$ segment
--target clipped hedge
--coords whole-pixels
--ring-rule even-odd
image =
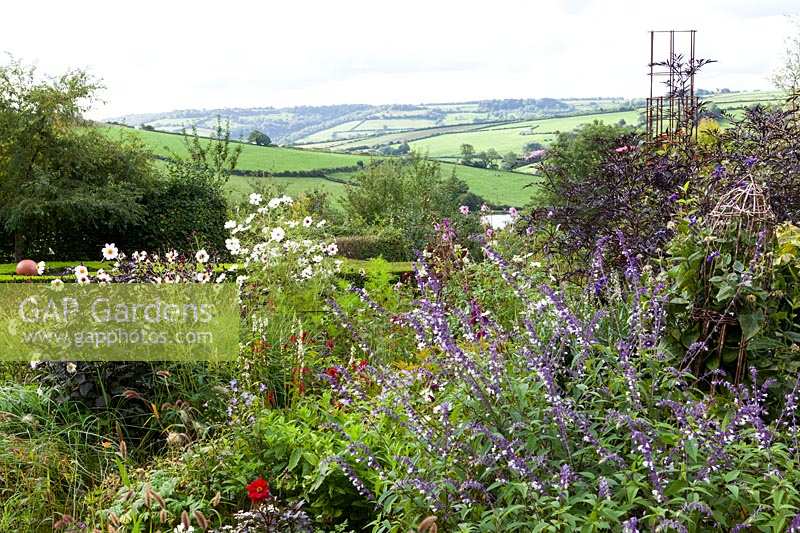
[[[381,257],[387,261],[404,261],[409,259],[409,251],[406,243],[404,243],[400,235],[355,235],[351,236],[344,236],[336,238],[336,243],[339,249],[339,253],[346,258],[362,260]]]
[[[38,260],[50,261],[55,260],[72,261],[99,258],[101,248],[105,243],[114,242],[120,249],[128,251],[138,250],[161,251],[168,249],[193,250],[199,247],[205,247],[209,253],[225,253],[224,242],[227,235],[224,226],[227,216],[227,201],[222,191],[202,183],[177,180],[168,180],[159,183],[152,189],[144,194],[140,201],[145,206],[146,216],[140,223],[122,227],[114,227],[101,220],[91,221],[77,231],[74,227],[54,221],[45,228],[39,228],[26,247],[26,256]],[[0,231],[0,262],[12,262],[14,253],[13,237],[6,232]]]

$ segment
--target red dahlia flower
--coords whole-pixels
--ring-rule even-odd
[[[254,481],[245,487],[248,492],[248,497],[252,503],[257,503],[265,499],[269,498],[270,494],[269,483],[260,476]]]

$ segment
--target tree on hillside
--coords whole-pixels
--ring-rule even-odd
[[[772,81],[778,88],[791,93],[800,91],[800,18],[795,18],[792,20],[795,31],[794,35],[787,38],[785,51],[781,66],[778,69],[773,75]]]
[[[544,149],[544,145],[542,143],[533,141],[525,144],[523,148],[523,152],[527,154],[528,153],[538,150]]]
[[[230,136],[230,121],[223,123],[218,115],[215,129],[209,140],[198,135],[196,128],[193,124],[191,134],[183,130],[183,141],[189,156],[184,157],[174,152],[171,153],[170,174],[174,176],[179,175],[190,177],[194,180],[201,179],[211,186],[221,189],[227,181],[231,172],[236,168],[242,149],[241,144],[236,144],[232,148]]]
[[[503,156],[502,168],[505,170],[512,170],[516,165],[518,159],[518,155],[512,151],[510,151]]]
[[[113,141],[81,119],[101,85],[83,71],[75,70],[54,78],[43,78],[37,75],[34,68],[13,60],[7,66],[0,66],[0,228],[14,237],[14,255],[18,260],[25,255],[27,242],[53,225],[72,226],[78,232],[83,227],[100,224],[122,227],[143,219],[144,211],[137,202],[153,179],[149,153],[136,141]]]
[[[462,161],[467,162],[471,161],[475,156],[475,151],[474,147],[470,144],[462,144],[460,148],[461,157]]]
[[[270,146],[272,143],[271,138],[266,134],[262,132],[257,130],[253,130],[248,137],[248,141],[259,146]]]

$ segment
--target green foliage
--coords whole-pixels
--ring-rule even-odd
[[[407,259],[407,247],[403,240],[401,232],[398,228],[390,227],[376,235],[366,235],[344,236],[337,238],[336,242],[343,257],[354,259],[367,259],[381,257],[388,261],[401,261]]]
[[[253,130],[248,137],[248,141],[259,146],[271,146],[272,142],[269,136],[262,132],[257,130]]]
[[[81,113],[87,109],[99,85],[81,71],[69,72],[56,79],[40,80],[34,70],[17,63],[0,68],[0,221],[4,230],[15,236],[14,251],[18,259],[25,253],[40,252],[64,236],[64,228],[89,228],[120,229],[142,220],[144,212],[138,201],[153,179],[149,159],[139,142],[112,142],[93,129],[83,127]]]
[[[131,250],[167,251],[173,249],[179,250],[205,248],[211,253],[224,251],[224,241],[226,234],[223,226],[227,218],[228,203],[223,191],[203,180],[200,174],[191,172],[184,174],[174,174],[162,180],[143,196],[142,203],[148,214],[147,219],[144,223],[135,225],[126,238],[122,235],[116,242],[125,248]],[[176,164],[170,170],[185,169],[184,165]]]
[[[456,218],[462,202],[480,205],[481,200],[474,195],[470,195],[467,185],[453,175],[443,179],[440,164],[413,154],[409,159],[390,159],[369,166],[353,178],[353,185],[348,187],[342,202],[346,217],[355,233],[374,232],[372,228],[393,227],[402,231],[405,258],[412,258],[414,250],[421,250],[432,234],[434,223],[444,218]]]

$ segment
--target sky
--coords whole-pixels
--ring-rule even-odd
[[[484,99],[610,96],[638,97],[648,93],[649,29],[697,29],[697,56],[718,60],[697,76],[700,88],[771,89],[770,74],[778,65],[792,26],[787,16],[800,13],[798,0],[637,0],[499,0],[476,2],[469,0],[335,1],[301,0],[273,1],[139,0],[135,2],[39,0],[5,3],[0,21],[0,53],[8,53],[50,75],[72,68],[83,68],[102,80],[106,88],[89,115],[97,119],[127,114],[185,109],[343,104],[427,103]]]

